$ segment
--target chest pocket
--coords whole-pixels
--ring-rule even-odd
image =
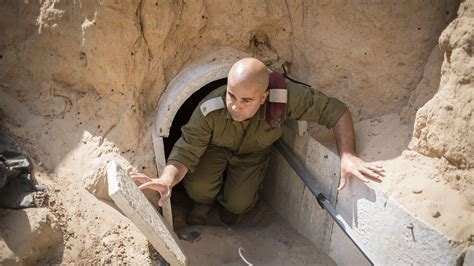
[[[238,137],[236,132],[235,131],[227,122],[228,121],[222,121],[219,123],[217,123],[211,138],[211,145],[222,147],[232,150],[236,149],[235,145],[236,137]]]
[[[215,146],[224,147],[229,149],[233,149],[233,139],[231,136],[219,135],[215,134],[212,136],[211,143],[211,144]]]

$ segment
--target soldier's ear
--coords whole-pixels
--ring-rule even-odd
[[[263,105],[265,102],[269,94],[269,90],[266,90],[263,95],[261,99],[261,103],[259,104]]]

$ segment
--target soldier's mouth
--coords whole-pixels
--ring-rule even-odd
[[[242,121],[244,120],[242,116],[234,113],[231,113],[231,116],[234,121]]]

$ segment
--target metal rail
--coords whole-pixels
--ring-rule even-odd
[[[373,266],[375,264],[371,258],[376,258],[371,256],[369,251],[366,250],[352,229],[342,216],[338,214],[327,198],[324,195],[315,185],[311,176],[299,162],[295,159],[296,157],[293,153],[282,140],[278,140],[274,145],[275,147],[295,171],[304,183],[312,193],[315,197],[317,201],[321,208],[327,211],[331,217],[337,224],[345,234],[364,256]]]

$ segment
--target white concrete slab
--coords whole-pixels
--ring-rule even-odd
[[[463,265],[464,266],[474,266],[474,247],[469,247],[471,248],[468,248],[465,254]]]
[[[361,241],[372,254],[374,263],[381,265],[405,264],[438,265],[454,265],[462,253],[463,244],[447,237],[422,220],[416,217],[402,206],[393,198],[386,194],[374,184],[366,184],[352,179],[347,188],[339,193],[336,209],[340,214],[350,225]],[[342,241],[349,241],[341,238],[338,242],[333,233],[330,255],[336,262],[343,264],[352,263],[356,254],[351,255],[346,249],[342,254],[339,247]]]
[[[152,138],[154,149],[155,157],[155,161],[158,175],[159,175],[164,172],[163,171],[166,164],[165,154],[164,153],[163,138],[158,136],[156,131],[156,127],[152,132]],[[173,230],[173,217],[172,213],[171,200],[169,200],[162,206],[162,210],[163,216],[169,227],[169,228]]]
[[[107,170],[109,190],[109,195],[126,216],[139,228],[153,246],[167,262],[173,265],[187,265],[187,259],[183,253],[181,248],[178,244],[177,236],[172,232],[156,209],[148,201],[144,195],[115,161],[111,161],[107,166]]]

